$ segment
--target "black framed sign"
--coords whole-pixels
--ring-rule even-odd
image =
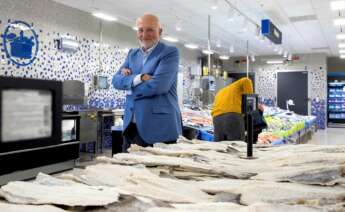
[[[9,77],[0,77],[0,153],[15,151],[57,144],[61,142],[62,93],[62,82],[57,81],[19,78]]]

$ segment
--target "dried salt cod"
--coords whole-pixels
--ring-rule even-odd
[[[121,153],[113,156],[113,158],[102,157],[98,157],[97,160],[101,162],[107,162],[115,164],[130,165],[142,164],[148,167],[159,166],[165,166],[170,168],[174,170],[193,172],[207,174],[214,176],[215,175],[221,177],[233,178],[240,179],[247,179],[257,174],[243,171],[240,167],[233,167],[229,169],[225,166],[217,166],[213,164],[212,166],[207,164],[199,163],[187,158],[180,158],[164,156],[150,155],[139,155],[133,154]]]
[[[246,164],[245,170],[252,173],[259,173],[258,177],[252,177],[252,179],[266,179],[276,181],[286,181],[306,184],[325,185],[344,184],[344,176],[343,168],[335,164],[345,164],[345,155],[341,153],[332,153],[337,152],[335,146],[327,147],[328,151],[323,151],[320,146],[311,145],[288,146],[273,148],[275,147],[255,151],[259,158],[256,160],[247,161],[237,157],[243,146],[243,142],[224,142],[228,146],[232,145],[236,146],[237,151],[224,153],[210,150],[209,151],[176,149],[146,148],[139,147],[133,152],[147,152],[156,155],[163,155],[179,157],[186,157],[190,159],[218,167],[224,167],[224,170],[235,170],[240,172],[244,172],[243,164]],[[201,175],[195,174],[189,170],[183,169],[183,172],[177,172],[175,168],[173,175],[181,179],[191,179],[200,180],[201,177],[206,177],[205,174]],[[208,176],[217,177],[217,175],[210,175]],[[279,169],[279,172],[271,171]],[[213,143],[213,145],[218,145],[218,143]],[[324,153],[326,152],[333,152],[331,153]],[[301,146],[301,149],[297,148]]]
[[[344,153],[345,151],[345,145],[326,145],[328,146],[320,145],[314,145],[306,144],[303,144],[299,145],[291,145],[273,146],[271,147],[266,149],[262,149],[262,151],[268,150],[270,153],[271,154],[285,152],[304,153],[308,152],[329,153]]]
[[[252,179],[272,181],[281,182],[292,182],[305,184],[318,185],[324,185],[329,186],[337,184],[345,184],[345,178],[343,177],[345,174],[345,166],[330,166],[310,167],[304,166],[306,167],[293,167],[285,168],[287,167],[282,168],[279,172],[275,171],[265,172],[253,177]]]
[[[328,210],[324,208],[307,206],[299,205],[276,204],[275,204],[259,203],[258,203],[245,207],[241,208],[235,212],[254,212],[252,211],[259,212],[306,212],[324,212],[328,211]]]
[[[143,212],[153,207],[171,207],[169,204],[164,202],[150,199],[142,197],[137,197],[125,195],[121,195],[120,201],[119,202],[108,205],[101,208],[93,209],[86,209],[86,211],[101,212],[110,212],[108,211],[117,212]]]
[[[193,212],[191,211],[200,212],[210,212],[208,211],[217,212],[274,212],[280,211],[285,212],[294,212],[298,211],[309,212],[323,212],[327,211],[322,208],[311,207],[298,205],[275,204],[259,203],[254,204],[249,206],[244,206],[236,204],[230,203],[209,203],[203,204],[173,204],[174,208],[170,208],[158,207],[147,210],[147,212]]]
[[[319,205],[328,205],[335,204],[342,201],[344,199],[345,195],[344,189],[340,187],[336,188],[332,188],[326,187],[327,188],[312,186],[314,187],[306,187],[309,185],[289,184],[280,183],[274,184],[259,182],[255,183],[257,184],[252,184],[245,187],[241,189],[241,196],[240,200],[242,204],[250,205],[257,202],[276,203],[298,204],[303,203],[308,204],[308,202],[312,204]]]
[[[207,151],[211,150],[219,152],[228,152],[230,147],[228,146],[230,146],[228,142],[217,142],[215,145],[215,142],[197,142],[192,144],[188,143],[181,143],[177,142],[177,144],[172,144],[163,146],[161,145],[160,145],[156,147],[165,148],[177,149],[194,150],[198,150]],[[238,142],[241,143],[243,142]]]
[[[313,166],[313,165],[317,166],[338,165],[340,165],[345,164],[345,154],[340,153],[330,153],[332,154],[326,153],[311,152],[301,153],[297,153],[293,154],[293,152],[288,152],[290,153],[279,158],[279,156],[272,156],[272,160],[276,159],[279,160],[275,162],[277,165],[282,167],[289,166],[297,167],[300,166]]]
[[[95,165],[88,166],[83,170],[74,170],[69,174],[64,174],[60,176],[60,178],[69,179],[89,185],[94,186],[106,186],[119,187],[128,184],[128,180],[132,177],[139,176],[145,176],[152,179],[157,178],[157,176],[144,167],[124,166],[113,164],[99,164]]]
[[[122,187],[121,186],[121,190],[128,192],[132,195],[137,195],[151,198],[169,202],[189,203],[206,202],[212,202],[212,197],[203,192],[195,186],[175,180],[164,178],[158,178],[154,179],[145,177],[134,177],[129,180],[133,183],[132,184],[128,184]]]
[[[173,207],[177,209],[190,211],[207,212],[211,211],[214,212],[225,212],[231,210],[237,210],[244,207],[244,206],[238,204],[232,203],[228,203],[221,202],[217,203],[206,203],[188,204],[172,204]]]
[[[152,208],[146,211],[147,212],[194,212],[192,211],[199,212],[211,212],[209,211],[216,212],[222,212],[237,211],[241,208],[243,208],[243,206],[237,204],[231,203],[199,203],[197,204],[173,204],[173,208],[163,207],[158,207]]]
[[[2,202],[0,202],[0,211],[5,212],[32,212],[30,211],[37,212],[65,212],[65,210],[59,208],[54,206],[48,205],[26,205],[14,204],[10,204]]]
[[[118,201],[119,193],[114,188],[104,187],[96,187],[88,186],[67,180],[62,180],[40,173],[38,176],[37,181],[33,182],[23,182],[19,181],[11,182],[1,187],[0,196],[4,197],[8,202],[22,204],[51,204],[71,206],[103,206]]]
[[[216,164],[219,162],[230,162],[230,164],[233,159],[239,159],[238,155],[236,153],[240,152],[236,150],[232,150],[232,152],[236,152],[233,154],[223,153],[212,150],[206,151],[198,150],[194,150],[178,148],[168,148],[170,149],[155,147],[153,148],[149,147],[145,147],[135,146],[135,148],[130,148],[129,152],[134,154],[138,154],[145,155],[144,153],[155,155],[174,157],[187,158],[189,158],[194,161],[204,163],[212,163]],[[217,164],[221,166],[221,163]]]
[[[345,153],[345,145],[338,145],[336,146],[328,146],[321,148],[312,150],[312,152],[316,152],[329,153]]]
[[[68,177],[92,186],[114,186],[122,194],[137,196],[142,196],[169,202],[206,202],[211,201],[211,197],[194,185],[190,185],[181,181],[170,179],[161,178],[153,174],[145,168],[141,168],[108,164],[100,164],[88,167],[82,172],[78,171],[78,176],[64,175],[60,177]]]
[[[155,155],[160,155],[174,157],[179,157],[186,158],[184,157],[191,158],[200,155],[193,153],[193,150],[183,150],[185,149],[180,150],[166,149],[155,147],[156,148],[148,147],[143,147],[135,145],[131,145],[130,149],[129,147],[129,151],[130,153],[141,152],[146,152]]]
[[[247,180],[224,179],[220,180],[214,180],[195,182],[194,183],[200,187],[200,189],[206,192],[215,194],[217,193],[226,192],[236,194],[240,194],[240,204],[249,205],[260,202],[276,204],[284,203],[287,204],[297,204],[301,202],[312,202],[317,205],[328,205],[342,202],[345,197],[345,190],[342,186],[330,187],[307,185],[292,183],[280,183],[267,181]]]

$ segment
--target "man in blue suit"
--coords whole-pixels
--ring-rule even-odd
[[[138,30],[137,35],[140,44],[140,48],[130,50],[124,63],[113,77],[112,83],[114,88],[127,91],[125,107],[123,133],[124,137],[123,150],[125,153],[131,144],[135,144],[146,147],[158,142],[171,143],[175,143],[178,137],[182,132],[182,125],[180,109],[178,105],[177,90],[177,78],[179,62],[179,54],[176,47],[169,46],[159,41],[162,31],[159,20],[156,16],[150,14],[146,14],[136,20]]]

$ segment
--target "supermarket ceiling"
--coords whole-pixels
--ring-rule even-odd
[[[55,1],[91,13],[96,11],[100,11],[116,17],[120,23],[133,27],[135,24],[135,19],[144,13],[149,12],[158,15],[161,20],[163,26],[164,34],[178,38],[180,43],[195,43],[201,48],[207,48],[208,28],[208,15],[211,15],[211,34],[212,48],[220,53],[229,54],[229,50],[234,50],[233,55],[246,55],[246,42],[248,39],[251,54],[258,55],[272,55],[282,53],[286,51],[293,53],[317,53],[322,52],[331,55],[338,55],[338,43],[336,39],[336,34],[340,32],[340,28],[333,25],[333,19],[338,16],[338,12],[331,10],[330,5],[331,0],[72,0],[53,0]],[[273,45],[266,39],[256,36],[258,31],[256,25],[259,26],[261,21],[261,19],[270,18],[283,33],[283,44],[278,46]],[[230,5],[238,9],[240,13],[233,9]],[[217,9],[211,7],[217,5]],[[176,30],[180,27],[180,31]]]

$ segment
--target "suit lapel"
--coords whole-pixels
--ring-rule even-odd
[[[143,73],[154,74],[154,70],[152,70],[152,63],[156,63],[157,58],[159,54],[162,50],[164,46],[164,44],[160,42],[159,42],[156,47],[151,53],[148,57],[144,65],[143,66]]]
[[[131,67],[134,74],[140,74],[143,66],[142,64],[143,58],[143,56],[139,48],[136,53],[136,56],[132,57],[134,58],[134,61],[132,61],[132,67]]]

